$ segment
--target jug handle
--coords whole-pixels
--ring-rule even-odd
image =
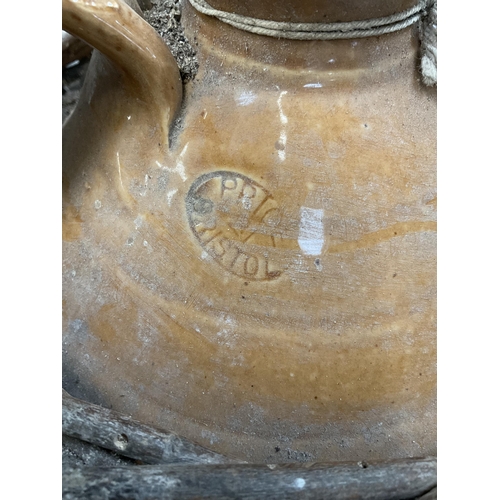
[[[157,118],[167,131],[180,106],[182,97],[182,85],[178,66],[170,51],[158,34],[144,19],[122,0],[62,0],[62,24],[64,30],[80,38],[106,56],[122,73],[132,95],[143,100],[150,107],[153,114],[160,114]]]

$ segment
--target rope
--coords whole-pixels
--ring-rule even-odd
[[[437,0],[432,2],[426,15],[421,17],[420,24],[421,56],[421,67],[424,83],[429,86],[437,84]]]
[[[421,0],[413,7],[403,12],[380,18],[358,21],[334,23],[301,23],[281,22],[252,18],[229,12],[221,11],[213,8],[204,0],[189,0],[192,6],[203,14],[214,17],[234,27],[251,33],[285,39],[308,40],[326,40],[360,38],[381,35],[401,30],[420,21],[420,34],[422,42],[422,59],[421,64],[424,83],[431,85],[435,84],[437,77],[437,50],[436,46],[437,34],[437,0]]]

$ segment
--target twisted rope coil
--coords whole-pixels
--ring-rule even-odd
[[[387,17],[348,22],[332,23],[302,23],[280,22],[253,18],[214,9],[204,0],[189,0],[192,6],[201,13],[214,17],[236,28],[253,33],[278,38],[302,40],[326,40],[360,38],[381,35],[398,31],[418,22],[420,27],[419,31],[422,44],[421,52],[422,56],[421,65],[424,83],[431,86],[437,82],[437,0],[420,0],[414,7]]]
[[[421,69],[424,83],[429,86],[437,84],[437,0],[431,3],[425,16],[422,16],[420,23],[421,57]]]

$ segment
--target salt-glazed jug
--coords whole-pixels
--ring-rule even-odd
[[[181,16],[185,33],[197,51],[199,70],[194,80],[182,84],[176,62],[161,38],[142,16],[135,0],[63,0],[63,28],[96,47],[78,106],[63,128],[63,384],[71,394],[125,413],[148,424],[176,432],[215,451],[254,462],[384,459],[436,455],[436,87],[423,84],[421,43],[422,20],[428,13],[428,3],[415,0],[285,0],[281,2],[221,0],[185,0]]]

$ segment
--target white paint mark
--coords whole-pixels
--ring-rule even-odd
[[[142,226],[143,221],[143,217],[140,215],[134,220],[135,228],[137,229]]]
[[[186,181],[187,177],[185,173],[185,170],[184,165],[182,162],[182,160],[187,150],[189,142],[188,144],[187,142],[180,154],[176,165],[176,170],[179,174],[183,181]]]
[[[301,218],[298,242],[300,247],[304,254],[309,255],[320,255],[324,242],[324,234],[323,219],[324,211],[321,209],[314,209],[306,207],[301,207]]]
[[[286,133],[283,129],[280,133],[280,143],[282,144],[283,148],[285,148],[287,139]],[[286,157],[286,154],[285,149],[283,149],[278,151],[278,155],[281,161],[284,161]]]
[[[146,187],[148,183],[148,176],[146,173],[145,178],[145,180],[144,181]]]
[[[95,201],[94,205],[96,210],[100,209],[102,206],[101,201],[99,200],[95,200]]]
[[[254,192],[249,193],[244,191],[244,194],[242,198],[242,204],[245,210],[250,210],[250,209],[252,205],[252,197],[249,196],[251,195],[255,196]]]
[[[169,207],[171,204],[173,196],[177,193],[178,190],[176,189],[170,190],[172,191],[167,192],[167,200]]]
[[[327,61],[330,63],[335,63],[336,60],[333,58]]]
[[[201,436],[206,439],[209,439],[211,445],[218,442],[219,440],[219,438],[212,432],[206,430],[202,430],[201,432]],[[205,394],[205,392],[202,393]]]
[[[296,488],[300,489],[304,488],[306,482],[305,481],[303,478],[298,478],[294,480],[293,485]]]
[[[148,243],[145,239],[143,242],[143,246],[146,247],[148,246]]]
[[[235,346],[238,340],[238,335],[234,332],[237,327],[237,323],[235,319],[222,313],[221,314],[218,321],[220,330],[216,334],[218,338],[216,339],[219,344],[227,346],[231,348]],[[233,359],[233,366],[236,360],[237,359]]]
[[[282,101],[282,97],[287,94],[287,91],[282,91],[280,94],[277,102],[279,110],[280,116],[280,121],[282,125],[286,125],[288,122],[287,116],[284,114],[281,101]]]
[[[121,170],[121,166],[119,157],[119,153],[118,150],[116,154],[117,156],[117,160],[119,176],[120,183],[122,188],[124,188],[122,180]]]
[[[322,83],[321,85],[318,81],[317,83],[310,83],[303,86],[305,88],[322,88]]]
[[[127,120],[130,120],[131,119],[131,115],[129,116],[127,116]]]
[[[243,91],[238,97],[237,99],[237,103],[241,106],[247,106],[255,101],[257,97],[256,94],[250,91]]]
[[[163,166],[160,162],[156,161],[157,166],[172,173],[178,173],[182,180],[185,181],[187,180],[187,176],[185,173],[185,168],[182,160],[187,150],[188,146],[189,143],[186,143],[186,144],[181,152],[178,157],[177,163],[175,168],[171,168],[166,166]]]
[[[282,127],[280,134],[280,139],[279,141],[282,147],[278,152],[278,156],[282,162],[286,157],[286,147],[287,137],[285,127],[288,122],[288,118],[284,113],[282,107],[282,97],[287,94],[287,91],[282,91],[279,96],[277,103],[279,108],[280,120]]]
[[[236,324],[236,321],[232,318],[230,316],[226,316],[224,320],[226,324],[233,326]]]
[[[80,60],[76,60],[70,63],[65,66],[65,69],[69,69],[76,66],[80,63]]]

